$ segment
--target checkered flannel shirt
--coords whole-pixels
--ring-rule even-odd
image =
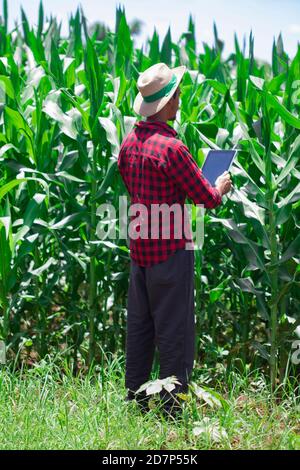
[[[143,211],[135,211],[130,215],[131,225],[136,220],[134,238],[129,235],[130,241],[130,256],[139,266],[151,266],[164,261],[173,253],[179,249],[185,248],[187,242],[193,245],[189,223],[182,213],[180,220],[182,235],[178,238],[175,232],[176,222],[175,212],[170,210],[170,236],[166,237],[161,216],[159,220],[158,230],[159,236],[155,240],[150,229],[154,230],[155,217],[151,219],[150,213],[151,204],[180,204],[183,212],[188,210],[184,206],[186,197],[190,198],[194,204],[201,204],[206,208],[212,209],[221,204],[222,198],[218,190],[209,183],[191,155],[186,145],[176,137],[178,132],[165,122],[157,121],[138,121],[131,132],[123,139],[118,158],[118,167],[122,178],[131,198],[131,204],[143,204],[149,211],[147,219],[143,218]],[[146,223],[143,229],[143,219]],[[147,238],[143,237],[146,232]]]

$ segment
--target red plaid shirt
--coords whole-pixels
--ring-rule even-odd
[[[142,219],[143,210],[135,212],[131,217],[131,227],[134,219],[136,219],[135,236],[130,238],[130,257],[141,266],[150,266],[164,261],[173,253],[179,249],[185,248],[186,242],[192,243],[191,234],[189,224],[182,214],[180,221],[182,229],[182,236],[176,236],[174,229],[177,220],[174,213],[170,210],[170,236],[162,238],[165,230],[163,223],[159,218],[158,230],[159,234],[158,239],[151,238],[151,228],[156,227],[154,217],[151,222],[150,209],[151,204],[168,204],[170,208],[174,203],[180,204],[183,211],[186,197],[190,198],[194,204],[202,204],[206,208],[213,208],[221,204],[222,198],[218,190],[209,183],[196,163],[184,143],[176,137],[178,133],[166,123],[159,121],[140,121],[135,123],[135,128],[123,139],[118,158],[118,167],[123,180],[131,198],[131,204],[142,204],[149,210],[147,218]],[[186,235],[184,231],[184,221],[188,223]],[[142,232],[143,220],[145,221],[146,232]],[[147,234],[148,238],[143,238],[138,232]]]

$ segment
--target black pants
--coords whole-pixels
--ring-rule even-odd
[[[195,349],[194,283],[194,251],[182,249],[172,254],[166,261],[150,267],[141,267],[131,260],[128,296],[128,307],[126,349],[126,366],[125,385],[131,392],[137,390],[141,385],[149,380],[154,357],[155,347],[158,346],[160,365],[160,380],[175,374],[182,385],[177,385],[171,394],[187,392],[189,379],[193,368]],[[170,395],[163,390],[160,394],[162,399],[170,400]]]

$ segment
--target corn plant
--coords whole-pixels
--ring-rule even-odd
[[[187,31],[174,44],[170,27],[162,41],[155,29],[145,48],[136,48],[126,18],[125,10],[117,7],[115,32],[108,31],[102,40],[91,34],[82,8],[70,16],[68,36],[64,37],[55,17],[46,18],[40,2],[37,27],[30,26],[25,11],[21,8],[21,24],[8,31],[8,1],[4,0],[0,28],[0,332],[8,347],[8,356],[14,357],[22,347],[30,362],[57,348],[68,350],[74,372],[85,364],[104,361],[106,352],[117,353],[124,350],[126,325],[126,295],[128,284],[129,256],[128,244],[123,240],[99,240],[97,236],[97,206],[105,202],[118,206],[119,196],[126,195],[126,189],[117,171],[117,158],[121,142],[134,125],[133,102],[137,92],[136,81],[140,73],[156,62],[162,61],[173,67],[184,64],[188,67],[181,84],[181,106],[174,127],[201,167],[209,149],[238,148],[238,155],[233,170],[234,190],[218,208],[205,214],[205,241],[202,249],[196,252],[195,272],[197,331],[197,360],[210,367],[221,361],[226,363],[228,370],[233,366],[268,367],[272,389],[289,374],[297,374],[297,367],[291,364],[291,344],[299,329],[299,214],[300,184],[299,161],[300,135],[299,103],[300,47],[292,60],[285,51],[281,34],[273,45],[271,63],[256,60],[253,33],[249,36],[249,54],[245,54],[246,40],[241,47],[235,35],[234,50],[227,58],[215,23],[213,45],[203,44],[203,51],[198,53],[195,22],[190,14]],[[192,224],[197,216],[193,210]]]

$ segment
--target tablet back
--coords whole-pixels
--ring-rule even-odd
[[[216,180],[220,175],[226,171],[229,171],[230,168],[236,153],[236,150],[210,150],[203,165],[202,170],[203,175],[208,179],[210,183],[214,186]]]

